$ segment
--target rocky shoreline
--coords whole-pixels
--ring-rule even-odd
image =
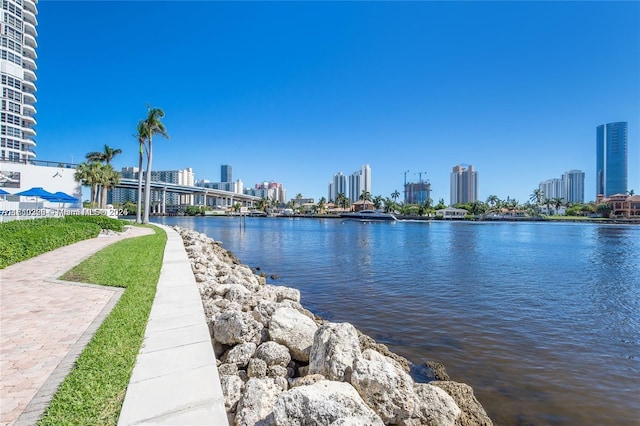
[[[261,425],[408,425],[493,425],[469,385],[448,380],[435,380],[428,383],[416,383],[409,374],[412,363],[360,332],[351,324],[325,321],[300,305],[300,293],[297,289],[267,284],[265,277],[257,275],[217,242],[203,234],[175,226],[183,240],[201,296],[217,362],[229,423],[238,426]],[[436,379],[448,379],[443,368]]]

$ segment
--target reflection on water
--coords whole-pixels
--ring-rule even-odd
[[[555,425],[578,424],[611,425],[638,424],[640,413],[640,226],[618,226],[585,224],[432,222],[364,223],[336,220],[248,218],[244,229],[240,229],[236,218],[166,218],[159,221],[196,229],[221,242],[245,263],[282,277],[275,283],[300,288],[304,304],[317,314],[335,321],[347,321],[417,364],[431,359],[445,364],[452,379],[470,384],[497,425]],[[424,370],[416,369],[415,378],[426,381]]]

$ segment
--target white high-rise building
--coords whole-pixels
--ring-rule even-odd
[[[563,184],[561,179],[557,178],[553,178],[542,182],[539,184],[539,188],[543,195],[543,200],[552,200],[556,198],[564,198],[563,189]]]
[[[462,165],[453,166],[453,169],[450,175],[450,205],[453,205],[461,203],[469,203],[477,201],[478,191],[478,172],[474,170],[472,165],[467,165],[467,168]]]
[[[36,113],[35,103],[36,79],[37,18],[37,0],[2,0],[2,13],[0,21],[0,42],[1,108],[0,160],[24,162],[35,158],[36,154],[34,150],[36,143],[34,139],[36,135],[34,128],[36,121],[34,117]]]
[[[347,181],[346,176],[341,172],[337,172],[339,173],[334,174],[333,179],[329,184],[328,199],[335,202],[337,198],[338,194],[343,193],[346,197],[347,193]]]
[[[361,167],[360,171],[356,171],[351,175],[349,177],[349,198],[351,202],[355,202],[359,200],[364,190],[365,191],[371,193],[371,170],[370,165],[366,164]]]
[[[571,170],[562,174],[563,192],[564,192],[563,197],[565,202],[572,203],[584,203],[584,189],[585,173],[580,170]]]

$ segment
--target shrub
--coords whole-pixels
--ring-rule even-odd
[[[102,228],[119,232],[124,230],[125,221],[104,216],[67,216],[63,218],[45,218],[29,220],[18,220],[0,223],[0,270],[12,264],[25,260],[66,245],[98,236]]]
[[[84,223],[90,223],[97,224],[102,229],[108,230],[112,230],[118,232],[122,232],[124,229],[124,227],[128,222],[118,219],[112,218],[102,215],[97,215],[93,216],[87,215],[69,215],[64,217],[65,221],[71,224]]]

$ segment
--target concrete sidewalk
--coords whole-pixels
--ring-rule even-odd
[[[151,234],[150,228],[130,227],[126,232],[79,242],[10,266],[0,271],[0,375],[0,425],[33,425],[44,412],[59,385],[71,369],[76,359],[120,297],[122,289],[102,286],[65,282],[57,280],[60,275],[101,249],[122,239]]]
[[[228,425],[223,396],[215,358],[200,296],[182,240],[177,231],[159,224],[167,233],[167,240],[161,272],[154,301],[145,333],[143,345],[137,359],[125,397],[118,425],[158,424],[173,425]]]

